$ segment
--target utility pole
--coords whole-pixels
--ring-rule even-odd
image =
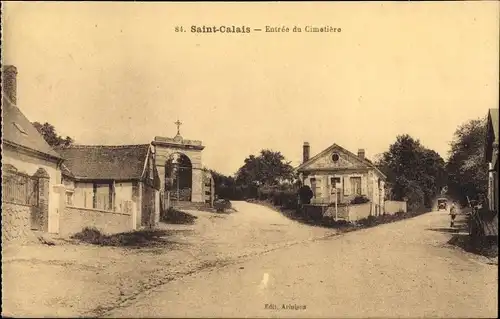
[[[335,184],[334,194],[335,196],[335,219],[337,222],[338,218],[338,201],[337,188]]]

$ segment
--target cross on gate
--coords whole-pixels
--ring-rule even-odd
[[[177,134],[180,135],[180,125],[182,125],[182,123],[178,120],[175,122],[173,123],[177,125]]]

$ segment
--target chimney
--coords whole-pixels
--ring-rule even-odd
[[[17,67],[10,65],[4,65],[2,72],[2,95],[5,95],[15,106],[17,102],[16,96],[17,90]]]
[[[359,149],[358,152],[358,158],[362,159],[360,160],[365,160],[365,150],[363,149]]]
[[[303,163],[304,163],[308,161],[310,157],[310,146],[308,142],[304,142],[303,147]]]

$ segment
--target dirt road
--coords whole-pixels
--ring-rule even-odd
[[[89,245],[59,244],[55,246],[44,246],[38,245],[9,248],[2,247],[3,256],[2,263],[3,280],[2,285],[2,314],[8,316],[50,317],[55,316],[66,317],[85,316],[101,316],[114,309],[134,300],[154,287],[160,286],[174,279],[203,270],[238,262],[258,256],[263,253],[276,250],[310,240],[335,235],[335,230],[306,226],[290,220],[269,208],[244,202],[237,202],[233,204],[237,211],[229,214],[218,214],[196,211],[188,211],[198,217],[194,225],[171,225],[163,224],[159,227],[166,232],[164,244],[135,249],[116,247],[104,247]]]
[[[451,235],[447,230],[449,223],[446,213],[432,212],[415,218],[317,241],[310,241],[276,250],[240,263],[207,269],[173,281],[149,291],[133,301],[107,313],[109,317],[131,316],[146,317],[202,317],[370,317],[495,317],[497,313],[497,266],[488,264],[484,260],[445,245]],[[244,211],[258,208],[245,204],[239,207],[242,219],[251,230],[244,236],[251,241],[266,233],[251,219],[244,219]],[[300,237],[307,233],[307,226],[304,230],[296,233]],[[234,235],[240,231],[235,228]],[[234,243],[243,247],[247,245]]]

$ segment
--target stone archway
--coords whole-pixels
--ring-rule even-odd
[[[180,152],[175,152],[170,155],[165,163],[165,179],[164,189],[170,192],[170,199],[180,201],[192,201],[193,175],[193,166],[188,156]]]
[[[165,198],[161,202],[169,205],[169,199],[174,199],[169,195],[177,195],[170,192],[171,189],[177,189],[177,181],[173,179],[178,173],[173,173],[172,162],[173,154],[180,154],[174,156],[179,156],[182,163],[178,168],[184,168],[180,171],[179,188],[183,189],[191,188],[191,193],[187,196],[183,193],[181,198],[194,203],[205,203],[202,158],[202,151],[204,148],[201,141],[184,139],[178,134],[173,138],[155,136],[153,143],[155,160],[162,187],[162,193]],[[190,182],[188,176],[192,176]]]

